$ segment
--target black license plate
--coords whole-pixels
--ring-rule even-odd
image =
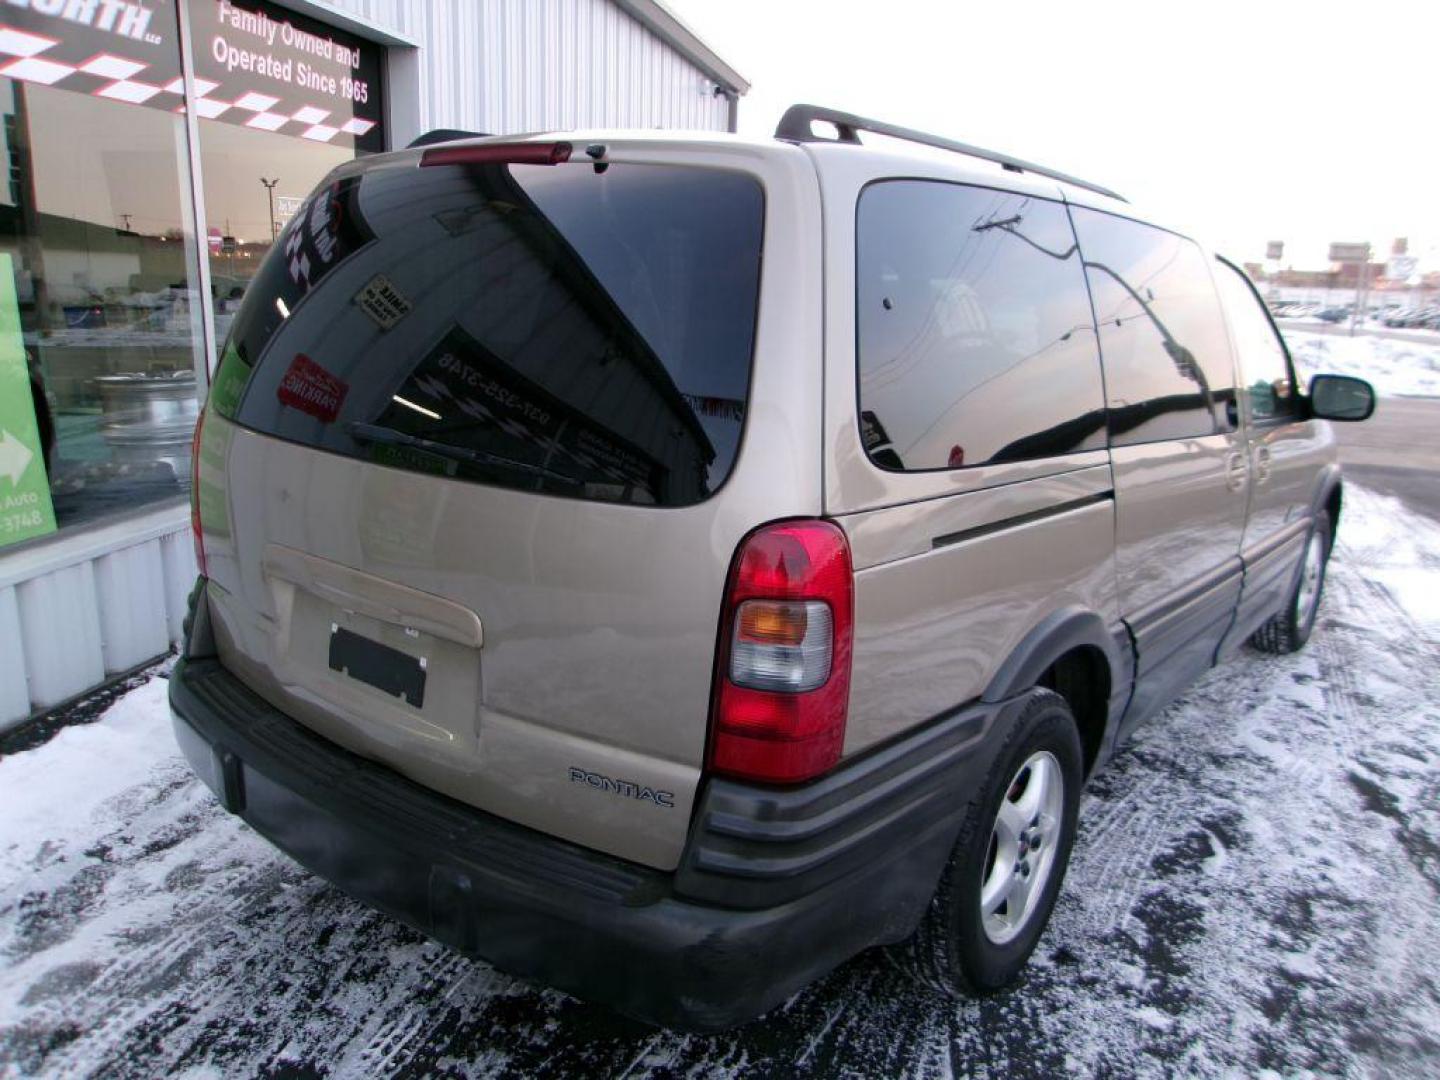
[[[340,627],[333,627],[330,639],[328,663],[329,668],[398,698],[410,705],[418,708],[423,706],[426,678],[426,672],[423,660]]]

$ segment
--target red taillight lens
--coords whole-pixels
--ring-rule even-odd
[[[744,779],[788,783],[809,779],[829,769],[840,758],[847,716],[853,637],[853,575],[848,541],[840,528],[829,521],[807,520],[764,526],[743,540],[732,566],[724,612],[713,716],[709,766],[712,771]]]
[[[556,165],[568,161],[573,148],[569,142],[549,143],[497,143],[434,148],[423,151],[420,166],[500,164]]]
[[[205,414],[203,407],[197,420],[192,440],[191,489],[190,493],[191,521],[195,555],[198,571],[201,576],[207,576],[207,571],[200,514],[200,454],[202,431]]]

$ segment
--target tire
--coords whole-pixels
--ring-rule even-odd
[[[1081,744],[1073,714],[1063,698],[1049,690],[1036,690],[999,750],[988,777],[967,809],[961,829],[930,905],[913,937],[891,948],[891,957],[919,982],[949,997],[997,991],[1013,983],[1024,968],[1048,921],[1064,877],[1074,837],[1083,775]],[[1033,819],[1028,800],[1038,798],[1042,810],[1039,846],[1031,847],[1034,831],[1013,835],[1014,811],[1001,818],[1002,803],[1020,810],[1022,827]],[[994,897],[1005,890],[1004,900],[988,920],[982,913],[982,886]],[[1016,881],[1028,881],[1021,903],[1009,912]],[[1031,791],[1035,777],[1044,775],[1041,787]],[[1022,876],[1018,864],[1028,867]]]
[[[1249,641],[1256,649],[1273,654],[1295,653],[1304,646],[1311,636],[1323,594],[1326,570],[1332,544],[1332,525],[1327,512],[1322,511],[1317,517],[1308,537],[1294,585],[1284,608],[1254,632]]]

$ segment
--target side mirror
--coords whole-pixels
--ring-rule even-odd
[[[1310,387],[1310,399],[1311,413],[1314,418],[1348,422],[1364,421],[1373,414],[1376,402],[1375,393],[1372,386],[1364,380],[1354,377],[1321,373],[1312,379]]]

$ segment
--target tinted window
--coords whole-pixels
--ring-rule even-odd
[[[1286,351],[1258,296],[1244,275],[1232,266],[1222,261],[1215,271],[1221,295],[1229,315],[1241,372],[1241,382],[1253,419],[1261,421],[1295,416],[1298,401]]]
[[[1020,460],[1104,447],[1104,402],[1089,305],[1073,235],[1062,205],[1017,194],[936,182],[904,180],[872,184],[860,197],[857,228],[857,340],[862,437],[871,459],[886,469],[914,471]]]
[[[1234,430],[1226,405],[1234,400],[1233,362],[1219,304],[1204,256],[1193,242],[1147,225],[1077,207],[1073,213],[1093,298],[1109,397],[1111,438],[1116,445],[1208,435]]]
[[[757,181],[737,174],[677,167],[615,164],[600,173],[587,165],[537,166],[490,164],[481,166],[379,167],[323,184],[291,221],[255,278],[232,328],[211,396],[217,410],[258,431],[385,465],[554,494],[647,504],[682,505],[702,500],[722,483],[735,457],[746,408],[759,273],[763,198]]]

